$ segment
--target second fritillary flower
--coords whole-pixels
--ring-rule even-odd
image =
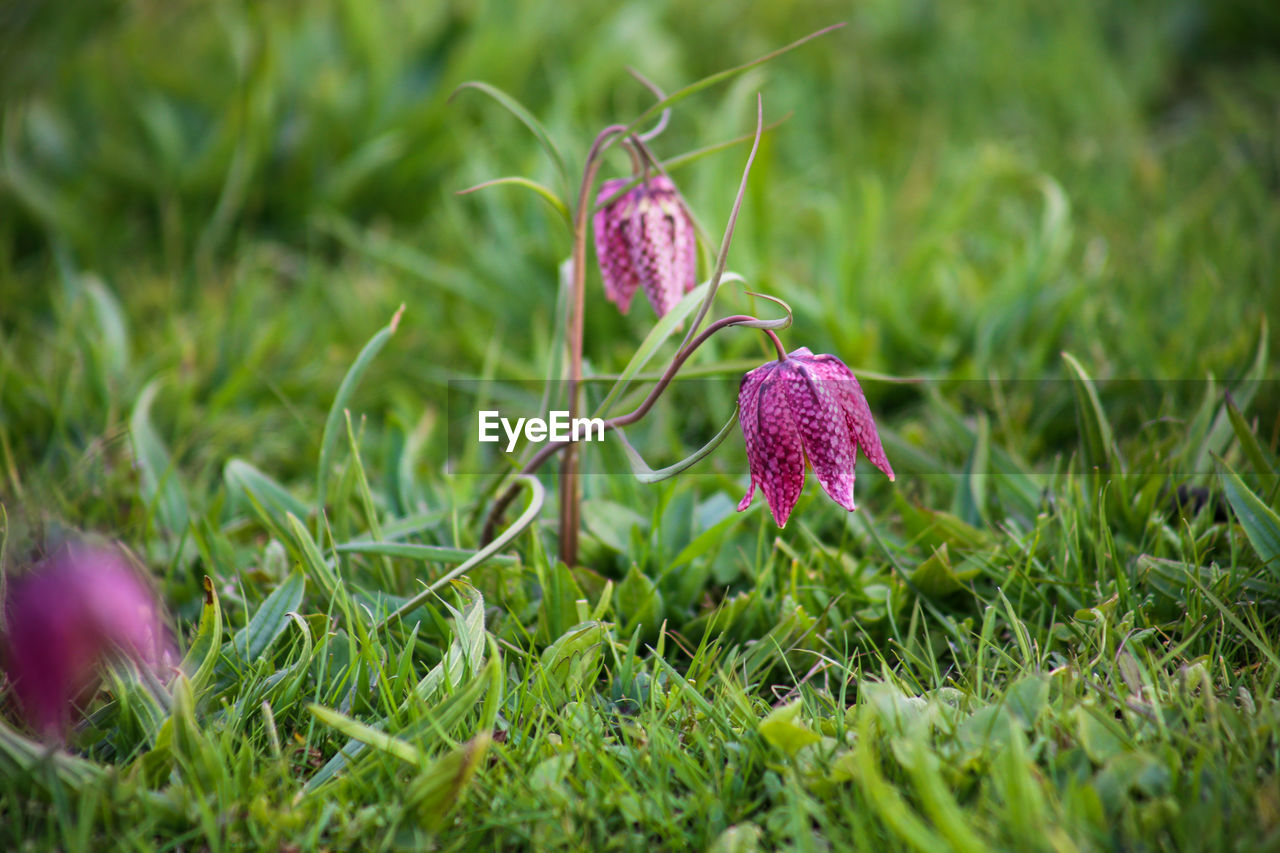
[[[596,212],[593,218],[594,241],[607,297],[625,314],[638,287],[642,287],[659,318],[669,312],[684,294],[696,286],[696,238],[692,221],[674,185],[666,176],[658,175],[649,178]],[[608,201],[631,181],[625,178],[605,181],[597,197],[597,205]]]

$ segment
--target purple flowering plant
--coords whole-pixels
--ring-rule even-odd
[[[712,261],[707,251],[708,280],[698,286],[699,246],[710,246],[666,167],[694,159],[697,153],[664,161],[655,156],[651,144],[667,125],[672,104],[723,76],[715,75],[669,96],[633,70],[633,74],[658,100],[631,123],[609,125],[596,136],[587,157],[573,208],[551,189],[526,178],[502,178],[472,187],[464,193],[499,184],[513,184],[536,190],[564,216],[574,236],[571,256],[565,267],[569,309],[565,335],[569,354],[566,374],[569,418],[576,418],[582,409],[583,346],[586,329],[587,243],[591,242],[606,298],[627,315],[637,291],[642,289],[659,321],[598,411],[605,415],[652,352],[651,339],[677,334],[692,315],[680,344],[648,393],[633,411],[604,418],[604,428],[616,433],[638,479],[647,483],[679,474],[713,451],[740,421],[750,467],[750,486],[738,509],[747,509],[758,485],[779,527],[784,527],[801,493],[807,467],[838,506],[854,511],[854,468],[859,452],[892,480],[893,470],[885,454],[868,403],[852,371],[835,355],[814,355],[804,346],[788,353],[776,333],[790,326],[791,310],[781,298],[751,293],[780,306],[786,315],[774,320],[741,313],[708,320],[721,283],[744,279],[726,271],[727,255],[764,126],[762,101],[758,100],[756,126],[752,145],[724,234]],[[708,444],[675,465],[654,472],[627,441],[622,429],[644,419],[690,357],[713,336],[730,327],[758,328],[770,340],[778,357],[742,376],[736,412]],[[568,566],[577,563],[580,520],[579,451],[574,441],[550,441],[531,453],[492,505],[481,537],[487,553],[530,521],[528,512],[494,541],[503,513],[523,487],[538,489],[532,475],[555,455],[560,457],[559,498],[560,557]],[[536,120],[502,93],[482,83],[467,83],[501,101],[530,127],[565,177],[562,156]],[[630,155],[631,174],[597,182],[606,151],[617,144]],[[830,26],[743,67],[761,63],[835,28]],[[645,132],[638,130],[656,116],[656,126]],[[456,570],[433,584],[433,589],[457,574]]]
[[[160,604],[146,580],[115,550],[68,544],[21,576],[9,580],[3,602],[4,630],[0,636],[0,658],[20,713],[32,728],[48,740],[63,741],[71,725],[74,706],[91,694],[105,665],[124,660],[164,681],[177,660]]]

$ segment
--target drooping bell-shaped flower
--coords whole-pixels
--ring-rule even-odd
[[[673,183],[665,175],[656,175],[639,184],[596,212],[593,218],[594,241],[607,297],[616,304],[622,313],[627,313],[637,287],[642,287],[659,317],[665,315],[696,283],[696,239],[692,221]],[[629,178],[604,181],[596,201],[598,205],[607,201],[629,183]]]
[[[96,683],[98,666],[119,657],[159,671],[175,659],[173,647],[159,607],[146,582],[114,551],[78,546],[67,547],[28,574],[10,579],[4,602],[5,631],[3,647],[5,669],[20,710],[31,726],[50,739],[61,739],[69,725],[74,702]]]
[[[827,494],[839,505],[851,511],[856,509],[854,498],[855,465],[858,449],[893,481],[894,473],[885,455],[867,402],[855,376],[839,358],[828,354],[815,355],[803,347],[790,352],[785,359],[765,364],[744,375],[737,400],[751,474],[750,488],[738,506],[740,512],[751,504],[757,485],[761,487],[777,525],[783,528],[802,491],[807,460]]]

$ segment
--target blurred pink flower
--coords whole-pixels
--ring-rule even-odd
[[[31,726],[49,739],[62,739],[70,722],[74,703],[97,682],[97,667],[120,655],[157,671],[175,662],[175,653],[158,605],[147,583],[115,551],[79,546],[66,547],[24,576],[10,578],[4,603],[5,631],[5,668],[20,710]]]
[[[614,302],[622,313],[627,313],[637,287],[642,287],[659,317],[671,310],[683,295],[696,286],[696,239],[692,221],[674,185],[666,176],[657,175],[629,190],[612,203],[596,212],[593,218],[594,241],[607,297]],[[624,178],[605,181],[597,197],[597,204],[607,201],[631,181]]]
[[[790,352],[784,360],[769,362],[743,376],[737,400],[751,474],[750,488],[738,506],[739,512],[750,506],[757,484],[761,487],[777,524],[783,528],[799,496],[805,480],[806,459],[830,498],[849,511],[857,509],[854,500],[855,461],[859,450],[893,481],[894,475],[881,444],[872,415],[856,377],[841,360],[831,355],[814,355],[805,347]]]

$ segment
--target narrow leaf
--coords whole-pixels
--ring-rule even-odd
[[[684,296],[674,308],[657,321],[617,379],[616,383],[596,411],[594,416],[603,417],[610,407],[626,389],[634,378],[653,357],[664,342],[679,330],[680,326],[694,310],[700,306],[710,287],[710,282],[704,282]],[[740,275],[727,271],[722,277],[722,282],[746,282]]]
[[[358,741],[410,764],[419,765],[424,764],[424,756],[417,748],[406,742],[351,718],[335,710],[314,703],[307,706],[310,713],[323,723]]]
[[[223,479],[230,492],[254,496],[260,505],[277,513],[281,521],[286,513],[291,513],[303,519],[310,514],[310,508],[290,493],[276,481],[243,459],[233,458],[224,466]]]
[[[1227,498],[1255,551],[1266,567],[1280,578],[1280,517],[1253,492],[1225,462],[1219,460],[1219,475]]]
[[[504,185],[519,186],[533,191],[543,198],[560,216],[565,225],[572,229],[573,225],[570,211],[565,202],[550,189],[544,185],[530,179],[518,176],[508,176],[489,180],[465,189],[457,191],[457,195],[469,194],[490,187]]]
[[[1226,393],[1225,408],[1241,449],[1253,469],[1253,473],[1268,476],[1275,476],[1277,472],[1274,461],[1263,448],[1241,412],[1231,394]]]
[[[179,533],[186,529],[189,517],[188,504],[165,445],[156,432],[150,420],[150,410],[159,387],[157,379],[152,379],[139,396],[130,419],[130,431],[135,458],[140,474],[142,494],[149,508],[153,508],[161,526],[170,533]]]
[[[371,554],[405,558],[427,562],[450,563],[461,563],[474,558],[477,552],[471,550],[431,545],[391,542],[348,542],[336,546],[335,550],[340,553],[352,553]],[[514,565],[519,561],[516,557],[508,555],[492,555],[487,560],[497,565]]]
[[[401,306],[387,326],[374,335],[361,351],[341,383],[327,417],[322,438],[317,477],[317,495],[316,506],[322,516],[324,511],[331,457],[340,432],[344,412],[349,406],[349,402],[370,364],[397,329],[405,306]]]
[[[545,128],[527,109],[514,98],[500,89],[490,84],[478,81],[468,81],[459,85],[450,97],[455,97],[460,90],[467,88],[476,89],[491,97],[509,111],[531,131],[552,162],[564,187],[567,188],[571,184],[563,156]]]
[[[206,575],[203,579],[204,603],[196,635],[188,651],[181,664],[181,669],[190,681],[190,689],[197,695],[211,677],[218,660],[222,638],[222,619],[219,599],[211,577]]]
[[[729,420],[709,442],[690,455],[670,466],[657,470],[651,469],[625,437],[621,428],[615,431],[622,445],[623,450],[627,457],[633,474],[638,481],[645,484],[653,484],[677,475],[690,468],[702,459],[711,454],[728,436],[738,421],[739,411],[735,409]]]
[[[436,831],[442,827],[447,816],[460,801],[473,775],[484,759],[491,741],[489,733],[480,733],[471,740],[437,759],[424,769],[410,785],[407,794],[408,800],[416,806],[419,821],[427,830]]]
[[[287,628],[290,621],[290,613],[298,610],[302,602],[305,585],[305,576],[299,571],[292,571],[288,578],[271,592],[258,608],[246,627],[237,633],[234,641],[237,654],[244,660],[250,663],[256,662]]]
[[[1110,470],[1113,464],[1114,446],[1112,431],[1101,405],[1092,379],[1076,359],[1064,351],[1061,355],[1068,365],[1075,393],[1078,423],[1080,428],[1084,463],[1088,469]]]
[[[752,68],[770,61],[815,39],[844,26],[843,21],[814,32],[749,62],[707,76],[681,89],[652,105],[637,118],[629,124],[624,135],[628,135],[670,106],[698,92],[708,88]]]

